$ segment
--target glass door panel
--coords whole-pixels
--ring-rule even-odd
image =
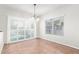
[[[18,37],[17,32],[18,31],[11,31],[10,33],[10,37],[11,41],[16,41],[17,39],[17,35]]]
[[[25,38],[30,38],[30,31],[29,30],[25,30]]]
[[[10,24],[9,22],[10,28],[9,26],[10,32],[10,40],[12,41],[16,41],[26,39],[32,37],[34,37],[35,31],[35,27],[34,20],[32,19],[27,19],[29,20],[17,18],[14,18],[9,20]]]
[[[18,29],[18,40],[24,39],[24,30],[20,29],[19,31]]]

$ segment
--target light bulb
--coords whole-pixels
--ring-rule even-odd
[[[37,18],[36,21],[39,21],[41,19]]]

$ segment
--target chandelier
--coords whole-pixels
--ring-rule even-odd
[[[39,17],[37,17],[36,12],[36,4],[32,4],[34,5],[34,10],[33,19],[37,21],[39,21]]]

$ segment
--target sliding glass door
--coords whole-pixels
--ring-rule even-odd
[[[9,26],[8,25],[9,31],[8,33],[10,38],[9,37],[10,41],[16,41],[14,42],[21,40],[26,40],[30,38],[35,37],[35,31],[36,33],[35,28],[35,23],[34,19],[28,18],[29,19],[16,18],[12,18],[14,17],[10,18],[9,18],[8,22]]]

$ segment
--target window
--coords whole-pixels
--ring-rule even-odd
[[[48,34],[52,34],[52,27],[53,29],[52,18],[51,20],[47,20],[46,23],[46,33]]]
[[[62,15],[61,17],[51,18],[53,19],[46,20],[45,25],[46,23],[46,34],[61,35],[64,35],[64,30],[63,32],[64,29],[63,28],[64,24],[63,19],[64,21],[64,17]]]
[[[7,24],[9,24],[8,28],[10,29],[9,33],[10,37],[10,40],[13,41],[21,40],[33,37],[35,36],[35,23],[34,19],[27,19],[29,20],[20,18],[13,18],[13,17],[9,19],[9,23]]]

